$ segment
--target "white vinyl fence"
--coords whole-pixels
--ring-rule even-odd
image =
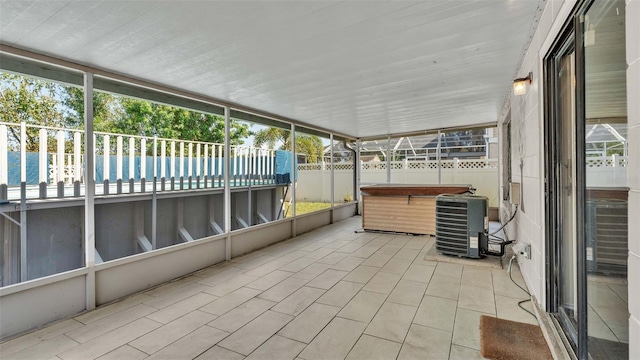
[[[499,182],[498,159],[455,159],[451,160],[441,160],[441,169],[440,176],[442,184],[469,184],[476,188],[476,194],[488,197],[490,206],[497,207],[499,203]],[[586,161],[587,186],[591,188],[599,187],[606,188],[627,186],[627,157],[614,155],[605,157],[589,157]],[[330,202],[330,163],[316,163],[314,164],[299,164],[298,171],[297,198],[309,201]],[[438,184],[438,161],[411,161],[406,160],[391,162],[391,183],[410,184]],[[352,179],[353,163],[336,163],[335,168],[335,202],[342,201],[343,197],[352,193]],[[361,185],[382,184],[387,182],[387,162],[361,162]]]
[[[492,159],[486,160],[482,159],[464,160],[454,159],[452,160],[441,160],[441,171],[440,175],[442,184],[469,184],[476,188],[476,194],[489,197],[490,206],[498,206],[499,185],[498,160]],[[331,173],[329,164],[317,163],[319,164],[299,164],[298,169],[297,198],[309,201],[319,201],[326,202],[330,201],[330,193],[326,185],[330,180]],[[391,183],[408,184],[438,184],[438,161],[427,160],[411,161],[391,161]],[[345,195],[352,193],[352,184],[353,164],[344,164],[340,163],[335,165],[335,201],[341,201]],[[361,166],[361,185],[381,184],[387,182],[387,162],[363,162]]]
[[[589,188],[627,187],[627,158],[622,156],[612,155],[613,156],[599,157],[588,157],[586,160],[586,180],[588,189]]]

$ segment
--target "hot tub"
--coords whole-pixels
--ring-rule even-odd
[[[425,185],[403,184],[381,184],[360,187],[363,201],[362,221],[364,230],[386,231],[417,234],[426,234],[435,235],[435,199],[437,195],[446,194],[457,194],[472,193],[476,190],[470,185],[429,184]]]

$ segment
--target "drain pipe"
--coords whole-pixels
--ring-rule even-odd
[[[359,166],[358,156],[358,152],[355,150],[349,147],[346,141],[343,141],[344,148],[352,152],[353,156],[352,155],[353,161],[353,168],[354,172],[353,181],[353,192],[354,200],[357,200],[359,203],[359,199],[358,184],[358,178],[357,176],[358,172],[357,170]],[[356,215],[359,215],[359,206],[356,206]]]

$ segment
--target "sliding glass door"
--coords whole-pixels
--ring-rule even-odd
[[[567,49],[567,53],[557,58],[559,94],[559,121],[557,125],[558,139],[558,150],[556,168],[558,176],[558,197],[559,202],[558,213],[558,231],[559,291],[559,316],[564,325],[569,329],[573,341],[575,341],[576,328],[578,324],[577,313],[577,277],[576,204],[576,198],[575,125],[575,79],[574,75],[575,63],[575,52]]]
[[[545,115],[545,162],[547,203],[546,208],[547,237],[548,311],[553,314],[570,347],[579,359],[628,359],[627,257],[628,253],[626,163],[632,154],[628,154],[626,108],[625,17],[625,0],[583,1],[578,7],[545,60],[546,84]]]
[[[628,223],[628,193],[626,167],[629,157],[639,154],[628,154],[625,36],[625,0],[602,1],[597,0],[585,11],[583,28],[584,48],[584,76],[585,108],[584,131],[586,175],[585,225],[587,289],[587,320],[588,352],[593,360],[603,359],[614,360],[628,359],[629,328],[629,317],[627,293]]]
[[[567,37],[560,43],[555,54],[548,60],[551,80],[554,106],[550,109],[551,120],[547,124],[548,139],[550,151],[548,171],[552,186],[548,190],[553,196],[548,198],[553,200],[548,205],[552,217],[549,219],[553,225],[550,229],[554,258],[554,312],[563,328],[572,347],[577,350],[579,325],[578,310],[578,270],[576,204],[577,191],[576,186],[577,173],[576,150],[576,81],[575,77],[576,59],[574,38],[570,32]]]

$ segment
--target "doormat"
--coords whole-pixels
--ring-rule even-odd
[[[510,360],[514,359],[523,360],[547,360],[553,358],[545,339],[539,326],[506,320],[488,316],[482,315],[480,321],[481,355],[486,358],[496,360]]]

